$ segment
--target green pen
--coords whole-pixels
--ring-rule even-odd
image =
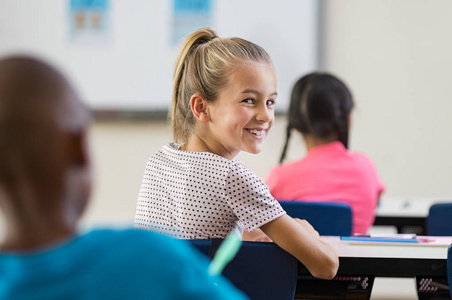
[[[212,276],[220,274],[225,267],[235,256],[240,248],[242,242],[241,238],[234,228],[222,243],[218,249],[216,253],[209,266],[208,272]]]

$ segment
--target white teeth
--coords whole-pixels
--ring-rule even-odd
[[[257,136],[262,136],[264,135],[264,131],[262,130],[249,130],[249,132]]]

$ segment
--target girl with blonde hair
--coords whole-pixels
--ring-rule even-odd
[[[338,268],[338,257],[331,246],[319,238],[319,234],[304,220],[293,219],[287,215],[258,176],[234,158],[240,151],[255,153],[261,152],[264,140],[274,121],[274,106],[277,95],[275,70],[269,56],[262,47],[241,38],[219,38],[214,30],[208,29],[198,29],[189,36],[183,45],[176,62],[171,114],[174,142],[164,146],[151,156],[147,164],[139,194],[135,223],[136,228],[160,232],[180,239],[201,239],[224,238],[234,229],[241,235],[245,229],[250,232],[260,228],[273,241],[301,261],[314,276],[321,278],[333,278]]]

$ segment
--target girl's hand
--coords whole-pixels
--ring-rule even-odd
[[[305,220],[292,218],[287,215],[284,215],[260,227],[264,233],[283,249],[290,253],[306,266],[313,276],[324,279],[332,279],[335,275],[339,266],[339,260],[334,248],[325,241],[321,239],[318,232]]]

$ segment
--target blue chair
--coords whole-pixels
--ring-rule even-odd
[[[426,231],[427,235],[442,236],[452,236],[452,203],[438,203],[432,205],[429,210],[429,213],[426,220]]]
[[[352,213],[351,208],[348,203],[334,202],[318,202],[296,201],[280,201],[282,208],[286,211],[288,215],[294,218],[306,219],[319,233],[321,235],[344,236],[350,236],[352,233]]]
[[[448,248],[447,261],[447,274],[448,286],[451,288],[449,289],[451,300],[452,298],[452,260],[452,246],[451,244]]]
[[[193,240],[188,240],[192,245],[193,246],[206,256],[209,256],[209,252],[212,244],[212,239],[191,239]]]
[[[298,262],[293,256],[282,249],[274,243],[264,242],[248,242],[244,241],[236,256],[223,270],[222,275],[231,281],[236,287],[242,291],[252,300],[259,300],[263,299],[270,300],[293,300],[295,293],[297,282],[297,272]],[[212,259],[221,243],[221,240],[214,240],[209,255]]]

